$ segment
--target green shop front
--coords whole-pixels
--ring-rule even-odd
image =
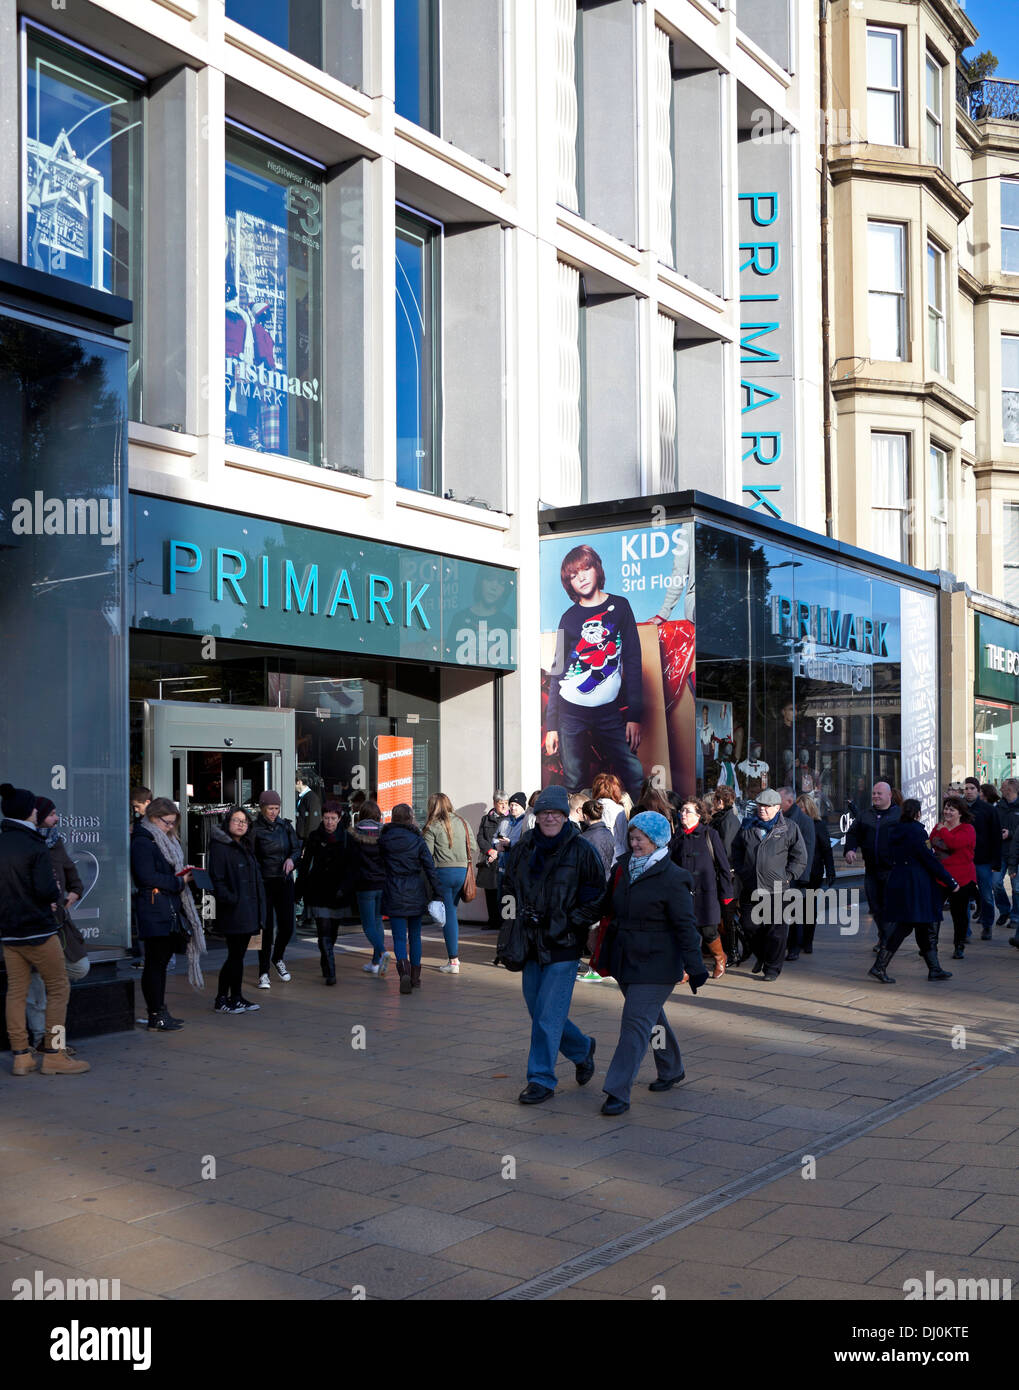
[[[977,610],[974,614],[975,655],[974,712],[975,775],[996,785],[1005,777],[1018,776],[1017,765],[1019,758],[1019,625]]]
[[[214,821],[230,803],[255,806],[264,789],[278,790],[286,816],[294,813],[296,774],[322,798],[346,802],[360,790],[387,807],[407,801],[423,819],[429,794],[442,789],[461,808],[485,801],[502,772],[501,677],[516,664],[517,586],[514,570],[163,498],[130,495],[129,619],[131,777],[181,805],[189,858],[201,863]]]

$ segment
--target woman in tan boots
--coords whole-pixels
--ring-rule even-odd
[[[691,875],[695,922],[705,945],[713,957],[712,979],[719,979],[725,974],[726,958],[719,932],[723,904],[732,900],[733,894],[731,869],[720,837],[715,829],[707,823],[703,809],[696,800],[688,799],[680,807],[680,823],[670,845],[670,854],[673,860]]]

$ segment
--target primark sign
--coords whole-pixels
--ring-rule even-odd
[[[852,660],[851,654],[840,658],[839,652],[889,658],[888,622],[818,604],[797,602],[783,595],[773,595],[770,606],[772,634],[800,644],[794,656],[794,670],[797,677],[850,686],[856,693],[872,687],[871,663]]]

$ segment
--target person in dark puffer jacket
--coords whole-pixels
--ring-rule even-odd
[[[222,816],[221,825],[212,829],[208,862],[216,904],[215,931],[226,937],[228,955],[219,975],[217,995],[214,1006],[216,1012],[235,1014],[258,1010],[260,1006],[245,999],[242,990],[244,956],[252,936],[263,930],[266,916],[266,898],[263,880],[255,855],[250,821],[242,806],[233,806]]]
[[[341,904],[346,895],[347,869],[347,834],[340,826],[341,808],[339,802],[332,800],[325,802],[321,823],[306,838],[297,877],[297,893],[314,917],[324,983],[333,987],[336,982],[334,950],[342,911]]]
[[[373,953],[372,961],[362,967],[365,972],[381,978],[385,975],[390,957],[384,946],[384,932],[382,924],[382,890],[386,879],[379,849],[379,840],[382,828],[382,814],[377,802],[364,801],[359,809],[356,826],[348,832],[348,892],[356,898],[362,928],[372,947]]]
[[[701,936],[695,924],[692,876],[672,860],[669,847],[673,827],[663,815],[643,811],[628,826],[629,852],[620,859],[605,910],[609,923],[599,960],[617,980],[624,999],[619,1041],[605,1077],[603,1115],[620,1115],[629,1108],[631,1091],[655,1027],[663,1029],[664,1047],[652,1049],[658,1078],[649,1087],[654,1092],[666,1091],[685,1078],[679,1046],[663,1009],[676,984],[688,979],[694,993],[708,978],[701,954]]]
[[[379,841],[381,860],[385,875],[382,899],[383,912],[389,917],[400,982],[400,994],[407,994],[421,983],[421,919],[430,901],[442,898],[433,860],[409,805],[402,803],[393,808],[391,823],[383,828]]]
[[[503,893],[514,901],[514,931],[522,926],[527,938],[527,956],[522,969],[522,989],[532,1024],[527,1086],[518,1098],[522,1104],[539,1104],[554,1095],[556,1058],[560,1050],[575,1066],[578,1085],[586,1085],[594,1073],[595,1039],[582,1033],[568,1017],[576,976],[576,966],[587,943],[588,930],[598,919],[605,890],[605,875],[600,857],[570,820],[568,792],[561,786],[545,787],[535,802],[536,825],[507,853]]]

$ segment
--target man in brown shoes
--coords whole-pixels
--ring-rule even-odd
[[[66,1012],[70,991],[56,912],[60,896],[45,843],[37,828],[37,812],[33,792],[4,783],[0,787],[0,930],[8,979],[6,1022],[14,1059],[12,1073],[18,1077],[35,1071],[36,1059],[30,1049],[26,1025],[25,1004],[33,965],[43,979],[47,994],[45,1047],[41,1069],[44,1074],[78,1074],[90,1070],[88,1063],[68,1057],[64,1047]]]

